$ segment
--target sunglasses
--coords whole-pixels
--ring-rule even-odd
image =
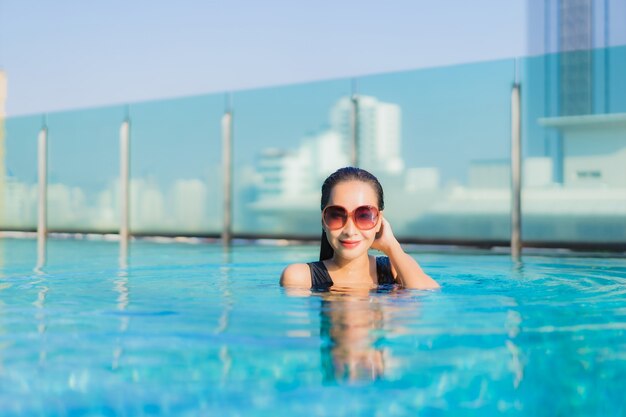
[[[322,211],[322,218],[325,225],[331,230],[336,230],[344,227],[347,222],[349,217],[352,217],[354,223],[359,230],[369,230],[375,227],[378,221],[379,211],[376,207],[367,205],[358,207],[353,212],[348,212],[346,208],[336,205],[328,206]]]

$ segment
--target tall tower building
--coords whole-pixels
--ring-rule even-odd
[[[604,49],[612,46],[626,43],[626,27],[623,23],[626,18],[626,0],[546,0],[540,1],[528,0],[528,46],[531,55],[558,54],[554,62],[546,60],[545,69],[545,85],[551,88],[553,97],[545,98],[550,101],[547,105],[554,112],[553,116],[569,116],[596,113],[607,113],[611,111],[609,96],[611,88],[611,78],[608,74],[611,64],[611,51]]]
[[[318,192],[321,184],[326,177],[338,168],[348,165],[348,158],[344,151],[340,135],[335,132],[328,130],[307,138],[303,139],[298,148],[292,151],[288,150],[268,148],[261,152],[256,162],[256,170],[259,175],[258,200],[300,200],[304,194],[314,194]]]
[[[567,116],[592,113],[592,97],[593,43],[592,0],[561,0],[559,6],[561,22],[558,28],[558,35],[561,51],[559,62],[559,98],[561,115]]]
[[[358,159],[360,167],[379,173],[389,173],[394,174],[403,171],[404,167],[403,161],[400,155],[401,149],[401,108],[396,104],[381,102],[370,96],[359,96],[357,100],[358,110],[358,123],[357,127],[359,144]],[[332,130],[340,135],[345,152],[347,155],[352,140],[351,129],[352,105],[350,98],[344,97],[339,100],[331,110],[330,118]]]
[[[574,144],[568,132],[576,129],[567,124],[574,120],[591,120],[595,115],[624,112],[623,86],[624,60],[626,37],[626,0],[528,0],[528,45],[531,56],[525,60],[526,85],[524,89],[527,99],[526,115],[532,122],[526,128],[528,156],[550,157],[553,162],[553,180],[558,183],[568,183],[568,171],[566,151],[572,153]],[[610,128],[595,119],[595,124],[584,129],[600,129],[604,132]],[[585,146],[600,148],[598,141],[593,142],[592,137],[597,137],[597,131],[589,139]],[[551,120],[544,123],[538,120]],[[581,170],[580,175],[586,174]]]
[[[257,200],[262,201],[300,201],[303,194],[314,194],[318,192],[321,182],[336,169],[350,164],[350,152],[352,137],[352,101],[350,97],[342,97],[332,107],[329,114],[330,128],[308,137],[302,139],[296,150],[266,149],[261,152],[256,161],[255,171],[258,175]],[[380,102],[376,98],[368,96],[359,96],[358,103],[359,167],[373,171],[376,175],[397,174],[404,170],[403,160],[400,156],[401,130],[400,107],[396,104]]]

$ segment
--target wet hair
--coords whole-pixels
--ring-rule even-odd
[[[339,183],[349,181],[360,181],[371,185],[378,197],[378,210],[384,210],[384,194],[381,184],[375,176],[366,170],[354,167],[345,167],[339,169],[330,175],[324,182],[322,186],[321,207],[322,211],[328,203],[332,189]],[[332,258],[334,254],[334,250],[328,241],[325,231],[323,229],[322,233],[320,247],[320,261]]]

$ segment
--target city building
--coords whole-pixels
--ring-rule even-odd
[[[352,132],[353,103],[351,97],[341,97],[329,110],[329,128],[318,133],[302,138],[295,149],[283,149],[269,148],[262,150],[258,156],[253,170],[256,177],[254,195],[247,207],[255,212],[255,226],[261,231],[265,230],[289,232],[311,229],[320,225],[314,212],[318,209],[320,194],[320,186],[326,177],[338,168],[351,164],[350,152],[353,138]],[[359,118],[358,128],[359,146],[358,165],[379,175],[392,174],[401,175],[405,169],[401,156],[401,127],[400,108],[396,104],[380,102],[375,97],[359,96],[357,100]]]
[[[623,23],[626,18],[626,2],[622,0],[545,0],[528,2],[528,47],[531,55],[560,54],[556,60],[546,67],[548,81],[558,84],[556,100],[559,115],[563,116],[599,112],[609,112],[606,108],[606,97],[610,89],[608,73],[611,57],[606,48],[626,43],[626,31]]]
[[[404,163],[401,157],[401,109],[397,104],[382,102],[371,96],[357,96],[358,122],[357,128],[359,146],[358,161],[359,166],[372,171],[383,174],[387,173],[396,174],[404,171]],[[352,99],[348,97],[343,97],[333,106],[330,117],[331,129],[341,136],[346,152],[350,149],[352,138],[351,122],[352,118]]]
[[[317,195],[321,182],[336,169],[350,164],[349,151],[352,139],[351,129],[352,101],[350,97],[341,97],[330,110],[330,128],[317,134],[302,139],[297,149],[288,150],[270,148],[262,150],[256,162],[255,170],[259,176],[257,202],[265,206],[273,201],[290,202],[297,205],[303,195],[310,194]],[[358,125],[360,146],[359,166],[381,174],[390,173],[399,174],[405,169],[401,154],[401,110],[396,104],[380,102],[375,97],[361,96],[358,100],[359,121]]]
[[[469,165],[468,180],[468,184],[469,188],[478,189],[510,189],[511,185],[511,167],[509,159],[487,159],[485,160],[472,160]],[[525,189],[531,188],[550,187],[554,185],[552,181],[552,159],[545,157],[527,157],[522,162],[522,183]]]
[[[534,56],[527,59],[525,93],[528,97],[524,111],[528,114],[525,130],[528,156],[546,156],[553,159],[554,181],[569,186],[623,185],[626,172],[626,159],[626,87],[622,80],[626,67],[626,47],[617,45],[626,43],[626,0],[546,0],[542,2],[528,2],[528,16],[529,52]]]

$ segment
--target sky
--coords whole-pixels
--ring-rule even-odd
[[[119,0],[99,1],[59,0],[52,2],[29,0],[0,0],[0,68],[5,71],[8,81],[7,115],[12,116],[135,102],[149,100],[308,82],[522,56],[526,54],[526,0],[388,0],[328,0],[306,1],[280,0],[253,1],[235,0],[125,1]]]

